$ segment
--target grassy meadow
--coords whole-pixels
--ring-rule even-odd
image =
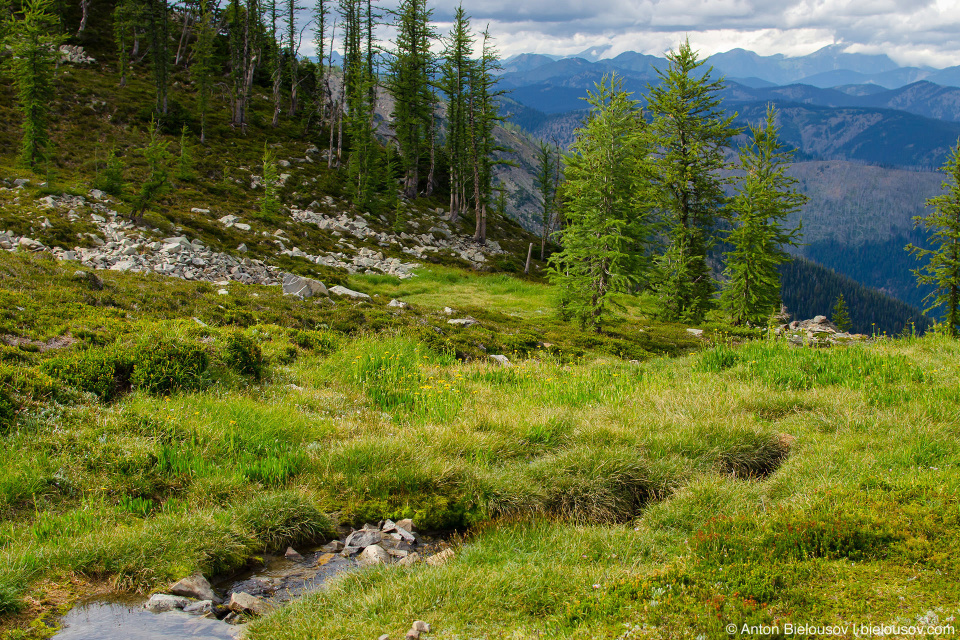
[[[406,282],[378,276],[351,277],[347,285],[376,295],[370,303],[298,301],[267,287],[230,286],[229,296],[218,295],[210,285],[104,271],[102,291],[73,276],[76,267],[41,257],[0,254],[0,334],[19,339],[0,348],[0,625],[8,638],[38,637],[58,608],[94,590],[151,591],[198,570],[210,575],[230,572],[265,550],[327,539],[338,525],[412,516],[421,529],[456,530],[457,555],[444,566],[384,567],[344,575],[325,590],[252,623],[250,640],[401,637],[414,618],[431,622],[436,638],[724,638],[727,624],[828,623],[885,624],[949,619],[959,614],[960,343],[934,334],[830,349],[808,349],[709,330],[701,342],[681,327],[647,319],[642,300],[626,307],[605,336],[585,334],[556,318],[547,285],[435,267]],[[481,322],[465,330],[447,325],[443,305]],[[503,368],[485,355],[506,353],[514,364]],[[392,296],[412,304],[407,310],[386,307]]]

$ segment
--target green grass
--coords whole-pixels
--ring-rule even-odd
[[[932,611],[953,616],[960,534],[958,343],[937,335],[828,349],[804,349],[773,341],[723,342],[691,354],[685,327],[646,320],[615,324],[607,334],[586,335],[545,313],[516,318],[496,309],[478,310],[479,326],[452,330],[441,311],[408,290],[413,307],[399,312],[384,306],[394,287],[420,287],[421,295],[446,301],[444,280],[480,299],[510,288],[497,278],[456,273],[396,284],[367,277],[356,282],[379,297],[368,303],[339,303],[335,308],[284,298],[271,288],[234,286],[230,296],[212,296],[208,285],[104,272],[105,290],[92,292],[65,264],[7,253],[0,258],[2,333],[33,341],[2,352],[0,383],[13,411],[2,424],[0,483],[0,608],[6,629],[20,625],[29,600],[43,602],[53,585],[108,581],[118,589],[146,591],[198,570],[213,574],[230,571],[264,550],[332,535],[331,512],[344,524],[412,516],[422,528],[463,531],[455,560],[443,567],[386,568],[344,575],[329,589],[255,623],[251,639],[371,637],[400,632],[418,617],[435,624],[437,637],[722,637],[725,624],[821,621],[901,622]],[[135,371],[167,371],[141,354],[151,344],[204,365],[178,386],[146,385]],[[502,308],[549,300],[549,288],[524,281]],[[483,357],[481,344],[508,354],[514,366],[504,368]],[[117,362],[129,363],[127,384],[116,384]],[[52,338],[67,346],[42,350]]]

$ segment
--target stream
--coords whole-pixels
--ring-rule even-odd
[[[217,619],[174,611],[163,613],[153,613],[143,608],[144,598],[110,598],[81,602],[60,620],[61,630],[52,638],[59,640],[161,640],[187,639],[208,640],[235,640],[242,633],[243,625],[233,625]],[[323,552],[317,548],[302,552],[303,561],[296,562],[279,555],[264,555],[263,562],[244,572],[213,583],[214,590],[226,600],[232,592],[245,592],[259,597],[277,606],[316,590],[334,575],[358,567],[354,560]]]

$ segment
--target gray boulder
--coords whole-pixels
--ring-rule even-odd
[[[448,320],[447,324],[464,328],[479,324],[479,321],[470,317],[465,318]]]
[[[184,612],[193,615],[201,615],[212,614],[214,611],[214,602],[210,600],[204,600],[187,605],[183,610]]]
[[[238,613],[248,613],[256,616],[260,616],[269,612],[273,608],[269,603],[256,596],[243,592],[233,593],[227,606],[232,611]]]
[[[504,367],[508,367],[513,366],[507,357],[508,356],[502,355],[491,355],[490,358],[499,364]]]
[[[162,613],[175,610],[181,610],[192,603],[188,598],[166,594],[155,594],[144,604],[144,608],[154,613]]]
[[[390,563],[393,557],[382,547],[378,543],[365,548],[358,558],[358,563],[362,566],[370,566]]]
[[[382,535],[380,531],[374,530],[359,530],[349,535],[344,544],[346,548],[354,547],[363,549],[363,548],[380,543],[382,539]]]
[[[202,574],[196,574],[182,579],[170,587],[170,593],[174,595],[192,598],[199,600],[208,600],[220,602],[220,600],[215,594],[210,584]]]
[[[282,286],[285,295],[295,295],[303,299],[307,299],[319,295],[329,295],[327,288],[321,282],[288,273],[283,274]]]
[[[364,293],[351,290],[339,285],[330,288],[330,293],[340,296],[343,296],[359,300],[371,300],[370,296]]]

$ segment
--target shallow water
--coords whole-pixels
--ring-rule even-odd
[[[235,640],[243,628],[230,625],[220,621],[176,612],[155,614],[145,610],[140,602],[105,602],[99,601],[80,605],[71,610],[61,621],[61,630],[53,637],[57,640],[172,640],[185,638],[200,640]]]
[[[60,620],[61,630],[54,636],[54,640],[170,640],[181,639],[214,640],[233,640],[239,636],[243,626],[232,625],[212,618],[191,615],[178,611],[155,614],[143,608],[143,598],[90,601],[77,605]],[[293,562],[281,556],[264,556],[264,562],[242,573],[217,582],[214,586],[216,592],[227,600],[232,592],[244,592],[258,596],[278,606],[292,599],[318,589],[330,578],[339,573],[356,567],[355,561],[314,550],[304,552],[304,562]]]

